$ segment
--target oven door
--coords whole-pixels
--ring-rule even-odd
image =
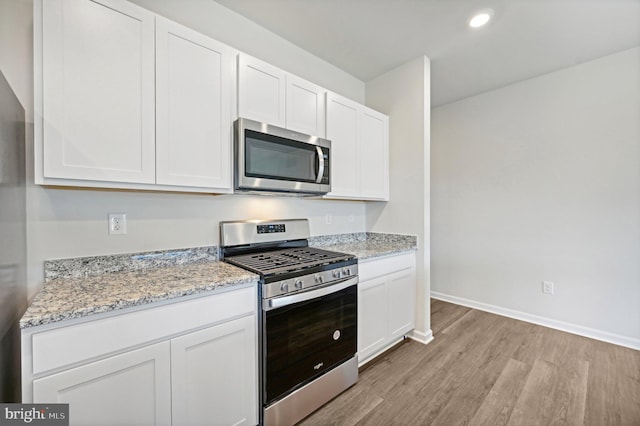
[[[329,173],[330,141],[241,118],[235,122],[235,140],[234,147],[236,155],[235,180],[235,189],[241,191],[262,191],[311,194],[324,194],[330,191]]]
[[[265,361],[263,372],[263,401],[266,406],[278,400],[344,362],[354,357],[357,349],[357,276],[319,289],[264,301],[263,312],[263,356]]]

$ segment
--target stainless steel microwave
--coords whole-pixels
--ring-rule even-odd
[[[234,124],[234,186],[236,192],[261,193],[278,193],[282,195],[323,195],[331,190],[330,180],[331,142],[325,139],[239,117]]]

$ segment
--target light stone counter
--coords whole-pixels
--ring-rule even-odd
[[[199,294],[203,295],[220,289],[257,283],[259,276],[218,260],[218,247],[212,246],[198,248],[56,260],[45,262],[45,286],[36,296],[20,322],[21,328],[25,328],[77,318]],[[418,239],[414,236],[362,232],[358,233],[310,237],[309,245],[355,255],[359,261],[416,250]]]
[[[209,293],[234,286],[256,284],[259,276],[225,263],[213,260],[201,261],[194,263],[179,263],[172,266],[159,266],[127,271],[112,272],[91,276],[53,279],[48,281],[34,299],[20,322],[21,329],[137,306],[176,299],[186,296]]]
[[[310,245],[326,249],[355,255],[359,261],[364,261],[373,259],[379,257],[417,250],[417,237],[408,235],[374,233],[368,232],[366,233],[360,233],[333,235],[318,237],[312,237],[310,240]]]

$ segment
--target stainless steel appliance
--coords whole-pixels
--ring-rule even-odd
[[[263,424],[283,426],[295,424],[357,381],[358,376],[357,347],[357,294],[358,272],[357,258],[352,255],[308,247],[309,225],[306,219],[233,222],[222,222],[220,232],[221,237],[222,257],[225,261],[260,275],[259,301],[260,313],[260,395]]]
[[[330,180],[331,144],[329,140],[242,118],[234,122],[234,154],[235,158],[234,177],[235,192],[263,193],[268,192],[283,195],[323,195],[331,190]]]
[[[7,403],[21,402],[20,369],[20,336],[19,321],[27,307],[26,272],[26,199],[25,166],[25,112],[4,76],[0,71],[0,402]]]

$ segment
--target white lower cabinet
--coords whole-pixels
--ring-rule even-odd
[[[257,402],[255,389],[256,385],[256,360],[255,356],[256,326],[255,317],[246,317],[176,338],[171,340],[171,355],[172,367],[171,371],[173,395],[172,404],[173,425],[253,425],[257,423],[256,412]]]
[[[415,327],[415,298],[416,280],[415,253],[411,252],[370,261],[366,261],[359,264],[358,306],[358,355],[360,366],[396,343]]]
[[[169,342],[164,342],[128,352],[38,379],[33,381],[33,394],[35,402],[50,403],[69,403],[71,424],[80,425],[171,425],[171,387]]]
[[[62,327],[25,329],[22,336],[23,403],[69,403],[70,425],[127,425],[254,425],[258,423],[258,405],[256,288],[251,287],[119,315],[88,320]]]

